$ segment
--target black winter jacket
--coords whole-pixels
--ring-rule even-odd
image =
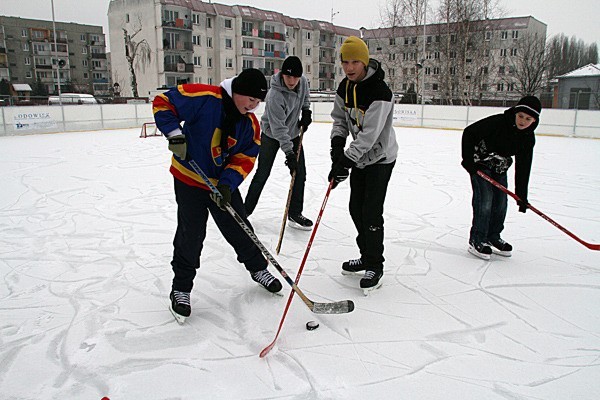
[[[512,156],[515,156],[515,192],[523,201],[527,202],[528,192],[528,187],[535,141],[534,131],[538,124],[538,119],[526,130],[518,130],[515,123],[515,111],[513,107],[501,114],[493,115],[478,121],[465,128],[462,138],[462,166],[469,171],[477,164],[487,169],[493,170],[498,173],[505,173],[512,163]]]

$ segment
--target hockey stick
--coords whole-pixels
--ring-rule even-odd
[[[292,195],[294,183],[295,183],[296,171],[294,171],[292,175],[285,208],[281,226],[280,231],[278,242],[276,248],[276,254],[278,255],[280,251],[285,230],[286,222],[289,211],[289,207],[291,202]],[[301,149],[302,149],[302,142],[304,130],[301,126],[300,131],[300,136],[298,148],[298,152],[296,156],[297,163],[299,161]]]
[[[561,225],[527,202],[527,207],[557,228],[569,236],[589,249],[598,251],[600,248],[600,244],[595,244],[589,243],[581,239]],[[496,181],[481,171],[477,171],[478,175],[517,201],[522,201],[518,196]]]
[[[295,284],[298,284],[302,272],[310,250],[318,227],[330,193],[332,189],[333,183],[333,179],[329,184],[328,188],[310,238],[303,258],[295,279]],[[294,291],[292,291],[289,296],[274,339],[271,343],[260,352],[260,359],[266,356],[274,346],[277,339],[280,333],[286,316],[292,301],[294,295]]]
[[[250,238],[269,262],[276,268],[284,279],[300,297],[312,312],[320,314],[339,314],[352,312],[354,308],[354,304],[351,300],[347,300],[336,302],[321,303],[315,302],[309,299],[291,279],[285,271],[261,242],[248,225],[243,220],[230,204],[226,203],[225,207],[227,211]],[[217,197],[222,198],[222,195],[194,160],[188,160],[191,167],[204,181],[210,189]]]

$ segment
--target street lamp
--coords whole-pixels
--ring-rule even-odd
[[[58,64],[59,62],[58,57],[57,42],[57,38],[55,22],[54,2],[55,1],[51,0],[52,12],[53,29],[54,41],[54,49],[55,57],[57,61],[57,81],[58,91],[59,105],[63,106],[62,105],[61,92],[60,71],[60,67]]]

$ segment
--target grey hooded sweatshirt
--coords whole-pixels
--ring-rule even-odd
[[[331,116],[333,120],[331,139],[339,137],[345,142],[349,134],[353,138],[345,152],[346,157],[356,163],[356,167],[360,168],[377,163],[386,164],[395,162],[398,151],[398,145],[393,125],[393,100],[392,93],[384,81],[385,76],[378,61],[370,59],[366,75],[361,81],[356,83],[344,78],[338,87]]]
[[[302,76],[294,90],[289,90],[283,81],[283,79],[280,71],[271,77],[270,84],[270,89],[267,94],[265,101],[265,110],[261,119],[261,126],[263,134],[278,141],[282,150],[286,154],[293,151],[293,145],[292,140],[299,135],[300,131],[298,125],[302,109],[310,109],[309,92],[308,80]]]

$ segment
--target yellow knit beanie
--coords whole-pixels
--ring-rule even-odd
[[[345,40],[340,49],[340,57],[342,61],[353,60],[357,60],[368,66],[369,62],[369,51],[367,46],[364,41],[359,38],[355,36],[350,36]]]

